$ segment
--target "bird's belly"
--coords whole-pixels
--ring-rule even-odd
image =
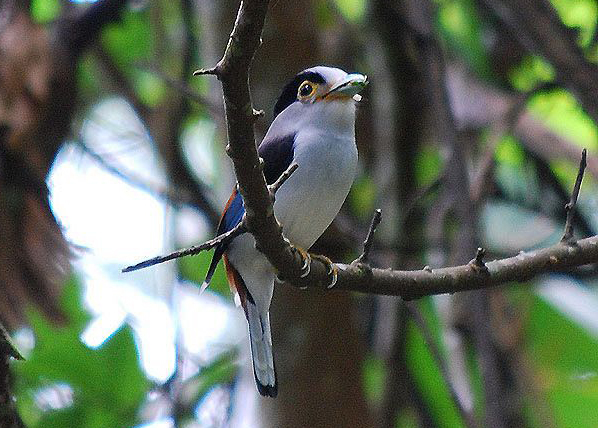
[[[274,206],[275,215],[283,227],[283,233],[292,243],[308,250],[330,224],[338,213],[350,189],[356,172],[357,156],[356,151],[345,151],[341,153],[331,148],[320,153],[311,151],[308,157],[297,155],[295,160],[300,166],[284,185],[279,189]]]

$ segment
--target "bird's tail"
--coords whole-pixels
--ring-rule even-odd
[[[247,301],[246,308],[246,312],[249,328],[254,373],[259,393],[264,396],[276,397],[277,393],[277,380],[273,357],[271,333],[269,315],[267,311],[261,312],[254,303]]]

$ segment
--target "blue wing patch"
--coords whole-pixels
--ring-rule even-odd
[[[233,229],[236,225],[240,223],[245,212],[243,201],[240,193],[235,188],[226,206],[218,227],[217,236]],[[209,284],[216,269],[217,265],[225,251],[226,251],[227,245],[221,244],[216,247],[214,254],[204,281],[202,288]]]
[[[218,235],[226,232],[232,229],[238,225],[241,221],[245,211],[243,200],[240,193],[235,190],[231,196],[231,200],[226,208],[218,229]]]
[[[260,145],[258,149],[258,153],[264,160],[264,175],[268,184],[273,184],[290,165],[293,160],[295,135],[289,135],[282,138],[264,140]],[[217,236],[231,230],[240,223],[245,212],[243,200],[240,193],[235,188],[225,208],[218,227]],[[216,248],[203,285],[202,289],[206,287],[210,282],[218,264],[228,245],[219,245]]]

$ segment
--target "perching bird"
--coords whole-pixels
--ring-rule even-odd
[[[353,183],[357,166],[357,150],[355,142],[355,102],[362,98],[357,94],[367,85],[366,75],[349,74],[337,68],[319,66],[299,72],[284,88],[274,108],[274,119],[258,150],[260,156],[264,161],[264,174],[268,184],[272,184],[293,163],[298,163],[298,168],[276,193],[274,212],[283,229],[283,234],[297,247],[307,249],[317,240],[337,215]],[[274,268],[255,247],[255,240],[249,233],[239,236],[228,244],[217,247],[207,274],[204,287],[208,285],[219,260],[223,256],[229,282],[238,295],[248,321],[254,372],[258,390],[261,395],[275,397],[277,393],[277,382],[273,356],[269,312],[276,275]],[[245,211],[241,195],[235,189],[226,206],[218,228],[218,235],[229,231],[241,221]]]

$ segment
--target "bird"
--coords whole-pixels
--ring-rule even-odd
[[[283,235],[305,255],[306,268],[308,273],[310,258],[306,250],[313,245],[335,218],[348,194],[357,172],[358,156],[355,140],[356,103],[362,99],[359,93],[368,84],[367,76],[357,73],[348,73],[338,68],[323,66],[316,66],[299,72],[283,89],[274,106],[274,118],[258,149],[258,154],[263,160],[263,172],[267,183],[272,184],[295,162],[298,166],[292,175],[280,186],[275,195],[274,215],[282,227]],[[273,354],[269,310],[276,279],[276,270],[256,248],[252,234],[242,234],[231,241],[216,247],[202,289],[208,286],[219,260],[223,258],[229,283],[244,310],[248,325],[253,366],[258,392],[264,396],[277,397],[278,386]],[[217,231],[219,235],[231,230],[242,221],[245,211],[241,195],[235,187],[224,209]]]

